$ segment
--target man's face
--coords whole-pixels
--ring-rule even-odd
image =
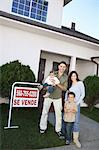
[[[66,69],[66,65],[62,63],[58,66],[59,71],[62,73],[64,73],[64,72]]]

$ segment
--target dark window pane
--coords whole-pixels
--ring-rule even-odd
[[[48,6],[48,2],[46,1],[44,1],[44,5],[47,6]]]
[[[19,0],[18,0],[14,0],[12,1],[19,2]]]
[[[43,14],[41,15],[46,17],[47,16],[47,12],[42,11],[44,12],[41,13]]]
[[[41,20],[41,16],[38,16],[37,14],[36,18],[37,20]]]
[[[24,15],[23,14],[23,10],[18,10],[18,14]]]
[[[26,6],[25,5],[25,10],[28,11],[29,11],[30,7]]]
[[[30,1],[27,0],[26,3],[27,6],[30,6]]]
[[[35,7],[36,7],[37,4],[33,2],[32,1],[32,6]]]
[[[43,6],[43,10],[46,11],[47,11],[47,7],[45,6]]]
[[[25,16],[29,16],[29,12],[26,12],[25,10],[24,15]]]
[[[14,2],[13,3],[13,7],[17,7],[16,8],[18,7],[18,3]]]
[[[42,4],[43,1],[42,0],[38,0],[38,3]]]
[[[19,8],[22,9],[24,8],[24,5],[23,4],[19,4]]]
[[[37,10],[37,15],[41,15],[42,11],[41,10]]]
[[[35,2],[37,2],[37,0],[32,0]]]
[[[31,16],[30,17],[35,19],[35,14],[31,13]]]
[[[42,5],[38,4],[38,8],[41,9],[42,9]]]
[[[12,12],[17,13],[17,9],[16,8],[12,8]]]
[[[46,22],[46,18],[44,17],[42,17],[42,21]]]
[[[32,8],[31,11],[31,12],[36,13],[36,8]]]
[[[20,0],[20,3],[25,4],[25,0]]]

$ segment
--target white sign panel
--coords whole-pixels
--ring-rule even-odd
[[[39,92],[38,88],[34,88],[24,87],[15,87],[14,90],[13,105],[13,107],[38,107],[38,104]]]

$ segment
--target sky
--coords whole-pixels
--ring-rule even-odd
[[[88,35],[97,39],[99,39],[99,0],[72,0],[71,2],[66,5],[63,9],[63,12],[62,25],[67,27],[71,28],[71,22],[75,22],[76,23],[75,28],[78,31]]]

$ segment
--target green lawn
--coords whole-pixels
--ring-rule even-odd
[[[12,125],[19,125],[19,128],[17,129],[4,129],[4,126],[7,126],[7,123],[8,109],[9,111],[8,106],[7,104],[2,104],[1,106],[0,104],[1,118],[0,116],[1,120],[0,126],[1,124],[0,137],[1,135],[0,145],[1,149],[0,150],[28,150],[45,148],[52,147],[60,146],[65,145],[65,141],[64,140],[60,140],[54,131],[54,127],[52,125],[48,124],[48,128],[47,132],[43,135],[42,136],[39,132],[39,123],[40,113],[37,108],[13,108],[12,111]],[[95,107],[91,113],[88,108],[81,108],[81,113],[98,122],[99,122],[99,109],[96,108]]]
[[[39,132],[39,120],[40,114],[37,108],[13,108],[12,111],[12,125],[19,125],[19,128],[17,129],[4,129],[4,126],[7,126],[8,107],[8,105],[6,104],[2,104],[1,106],[0,104],[1,116],[2,116],[1,121],[1,128],[0,132],[1,138],[0,142],[1,141],[0,145],[2,150],[23,150],[27,149],[28,150],[45,148],[50,147],[54,147],[58,146],[65,145],[65,141],[64,140],[60,140],[54,131],[54,127],[49,124],[48,125],[48,131],[43,135],[42,136]]]
[[[89,109],[90,108],[81,108],[81,113],[86,116],[96,121],[97,122],[99,122],[99,108],[95,108],[95,106],[91,112]]]

